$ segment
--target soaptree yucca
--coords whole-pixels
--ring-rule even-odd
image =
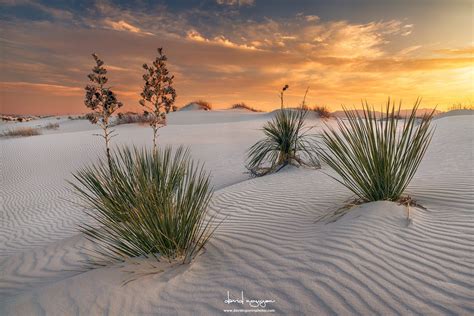
[[[85,168],[74,175],[76,182],[71,183],[86,207],[87,214],[94,219],[97,225],[83,225],[82,229],[86,236],[95,243],[95,251],[104,262],[123,261],[131,257],[153,257],[159,260],[163,258],[170,261],[181,260],[188,263],[207,242],[215,230],[215,216],[208,215],[207,210],[212,193],[208,174],[198,165],[191,160],[188,151],[180,147],[174,153],[170,147],[152,151],[125,148],[117,150],[113,157],[113,169],[110,173],[106,164],[102,161],[95,165]]]
[[[286,84],[280,92],[281,102],[281,110],[277,112],[274,118],[263,126],[263,130],[265,137],[250,147],[247,153],[247,168],[252,175],[257,176],[262,176],[272,172],[276,172],[288,164],[301,165],[315,168],[319,168],[319,161],[317,158],[317,145],[315,141],[315,135],[310,134],[311,127],[306,126],[305,121],[308,111],[304,106],[305,104],[304,100],[301,108],[294,109],[283,109],[283,93],[289,88]]]
[[[102,60],[94,53],[92,55],[96,64],[88,76],[90,83],[85,88],[85,96],[84,103],[92,112],[88,113],[86,117],[88,118],[91,123],[99,125],[103,131],[103,135],[97,135],[104,138],[106,150],[107,161],[110,169],[112,167],[112,163],[110,149],[110,141],[113,136],[114,131],[110,129],[110,120],[113,113],[118,109],[124,105],[118,100],[116,95],[111,88],[106,86],[108,80],[107,76],[107,71]]]
[[[429,145],[433,134],[433,130],[430,125],[434,111],[424,115],[421,119],[417,118],[417,112],[421,100],[417,100],[412,110],[404,119],[400,119],[400,105],[396,106],[389,101],[378,119],[374,109],[365,103],[361,112],[344,108],[345,115],[347,120],[338,119],[338,129],[328,128],[323,132],[322,139],[327,149],[320,151],[321,160],[329,165],[340,176],[335,179],[352,191],[361,202],[383,200],[398,201],[413,177]]]
[[[144,113],[149,119],[153,132],[153,149],[156,150],[157,144],[158,129],[166,124],[166,116],[171,111],[175,111],[176,107],[173,105],[176,99],[177,95],[176,91],[173,86],[174,76],[170,74],[166,64],[167,58],[163,53],[163,48],[157,48],[158,55],[151,65],[145,64],[142,66],[145,71],[142,79],[145,81],[143,89],[141,93],[141,99],[139,102],[145,109]]]
[[[298,109],[280,110],[273,119],[264,125],[263,130],[265,137],[257,142],[248,151],[247,168],[253,176],[261,176],[276,171],[289,164],[300,165],[317,168],[319,167],[319,162],[317,158],[317,147],[315,142],[314,135],[309,134],[310,128],[305,126],[305,118],[308,110]]]

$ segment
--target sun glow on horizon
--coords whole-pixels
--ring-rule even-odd
[[[83,101],[86,76],[93,64],[90,54],[96,51],[105,62],[111,86],[124,104],[124,111],[139,111],[139,94],[142,87],[142,64],[151,61],[158,46],[163,46],[172,72],[176,76],[177,105],[182,106],[196,99],[206,99],[218,109],[229,108],[232,104],[244,102],[256,108],[268,111],[279,107],[278,91],[286,84],[291,87],[284,98],[288,106],[299,106],[306,89],[310,88],[307,100],[308,106],[325,105],[334,111],[341,109],[341,105],[358,106],[363,99],[375,105],[384,104],[388,97],[403,101],[403,107],[410,107],[419,96],[423,99],[422,107],[446,110],[454,104],[471,104],[474,99],[474,34],[462,31],[473,26],[468,2],[438,0],[430,6],[419,4],[392,4],[392,16],[383,8],[378,11],[379,17],[365,14],[363,8],[346,11],[336,5],[317,1],[309,7],[296,2],[292,5],[278,4],[262,16],[259,0],[237,6],[216,2],[202,3],[207,8],[205,12],[193,7],[174,5],[171,1],[164,6],[149,4],[137,5],[133,8],[105,2],[94,2],[92,13],[88,18],[81,15],[81,7],[70,5],[59,8],[46,2],[34,6],[35,1],[21,6],[11,2],[1,4],[4,18],[0,24],[5,31],[0,40],[4,52],[0,85],[2,91],[1,112],[11,114],[69,114],[86,112]],[[368,1],[367,7],[377,11],[378,3]],[[440,18],[434,23],[431,16],[441,12]]]

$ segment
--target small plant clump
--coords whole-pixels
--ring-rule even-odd
[[[320,151],[320,156],[323,162],[327,163],[340,177],[333,177],[356,195],[358,201],[365,202],[383,200],[395,201],[399,200],[413,177],[430,143],[434,131],[430,126],[434,111],[425,114],[421,120],[417,120],[417,111],[421,102],[418,99],[410,113],[404,120],[399,120],[401,104],[397,107],[388,100],[385,111],[381,115],[381,119],[377,119],[377,112],[365,102],[361,112],[343,108],[347,121],[337,119],[339,129],[329,127],[323,132],[322,139],[327,149]]]
[[[150,124],[153,120],[151,116],[147,114],[142,114],[130,112],[125,112],[127,113],[119,113],[113,125],[131,124],[135,123],[144,124]]]
[[[238,103],[231,106],[231,109],[240,109],[247,110],[253,112],[262,112],[262,111],[252,107],[242,102],[240,103]]]
[[[36,119],[36,117],[30,116],[22,116],[10,115],[6,115],[0,114],[0,118],[2,121],[15,122],[27,122]]]
[[[41,133],[40,129],[36,128],[27,127],[23,127],[21,128],[10,129],[6,131],[5,131],[0,135],[3,137],[25,137],[32,136],[41,135]]]
[[[167,57],[163,53],[163,49],[158,47],[158,55],[154,60],[152,65],[143,64],[143,68],[145,72],[143,79],[145,82],[141,95],[142,99],[138,102],[145,108],[144,114],[150,118],[150,125],[153,131],[153,150],[156,150],[156,146],[158,129],[166,125],[166,117],[169,112],[177,109],[173,105],[176,99],[177,95],[173,85],[174,76],[169,73],[166,65]]]
[[[87,76],[91,82],[85,88],[86,93],[84,103],[92,112],[86,115],[91,123],[99,125],[103,131],[103,135],[98,135],[104,138],[108,163],[110,170],[112,167],[112,163],[110,151],[110,141],[113,136],[113,130],[110,130],[110,120],[113,113],[123,105],[117,98],[115,94],[110,87],[105,86],[109,79],[106,77],[107,71],[102,60],[94,53],[92,55],[96,64],[92,69],[92,72]]]
[[[331,112],[330,112],[328,107],[326,106],[316,106],[312,108],[312,111],[316,113],[320,118],[325,119],[329,119],[331,116]]]
[[[471,103],[467,103],[465,104],[461,103],[457,103],[452,105],[448,108],[448,111],[461,110],[474,110],[474,105]]]
[[[209,175],[198,165],[191,160],[188,151],[180,147],[173,153],[170,147],[154,151],[124,148],[115,152],[113,159],[113,173],[109,172],[107,164],[102,161],[75,174],[76,183],[72,183],[85,207],[87,214],[101,226],[85,224],[82,229],[85,234],[96,246],[94,250],[103,264],[123,261],[136,257],[155,258],[159,261],[163,258],[169,261],[190,262],[211,237],[218,225],[214,225],[215,215],[209,215],[207,210],[212,194]]]
[[[49,123],[43,127],[46,129],[51,130],[55,130],[59,128],[60,127],[59,123]]]
[[[86,113],[85,115],[69,116],[68,117],[69,120],[89,120],[88,116],[87,115]]]
[[[200,108],[202,110],[209,111],[213,109],[212,104],[204,100],[200,100],[202,99],[191,102],[190,104],[197,104]]]
[[[276,172],[288,164],[300,165],[318,169],[320,166],[317,156],[317,144],[314,135],[309,134],[311,128],[305,126],[305,121],[308,111],[303,108],[293,110],[287,109],[280,110],[273,119],[264,125],[263,130],[265,137],[248,149],[247,156],[247,168],[252,175],[257,176],[262,176],[272,172]],[[283,92],[289,88],[287,84],[281,91],[282,101],[283,99]]]

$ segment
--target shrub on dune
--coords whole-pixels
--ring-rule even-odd
[[[148,124],[152,123],[153,119],[153,117],[149,115],[144,114],[140,114],[131,112],[126,112],[128,113],[119,113],[114,123],[114,125],[133,124],[137,123],[140,124]]]
[[[181,260],[186,263],[190,261],[208,241],[217,226],[213,224],[215,217],[208,215],[207,208],[212,195],[209,176],[202,168],[191,160],[188,151],[180,147],[173,153],[171,147],[151,151],[124,148],[114,153],[112,173],[109,170],[107,164],[102,161],[75,174],[76,183],[72,184],[87,208],[87,213],[101,226],[87,225],[82,227],[84,233],[97,247],[98,254],[113,262],[122,261],[131,257],[154,257],[159,261],[164,258],[170,261]]]
[[[327,119],[331,117],[331,114],[328,108],[329,107],[323,106],[316,106],[311,110],[318,114],[320,118]]]
[[[248,170],[255,176],[260,176],[277,171],[289,164],[302,165],[317,168],[319,167],[319,161],[317,158],[317,147],[314,139],[314,135],[309,134],[310,128],[305,126],[305,119],[307,114],[307,110],[301,109],[295,110],[280,110],[272,120],[266,123],[263,129],[265,137],[252,146],[248,151],[247,166]]]
[[[301,107],[297,109],[289,110],[284,110],[284,94],[290,87],[286,85],[280,90],[281,109],[272,120],[266,123],[263,128],[265,137],[252,146],[247,152],[247,168],[252,175],[257,176],[262,176],[272,172],[276,172],[289,164],[306,166],[316,168],[321,167],[317,158],[317,146],[313,135],[308,134],[311,129],[305,126],[305,120],[308,111],[305,105],[305,101],[309,88],[306,90]]]
[[[89,120],[88,116],[86,115],[79,115],[77,116],[68,116],[68,119],[71,120]]]
[[[339,176],[336,180],[345,186],[357,196],[360,202],[383,200],[395,201],[400,199],[402,194],[413,177],[429,145],[434,131],[430,126],[434,111],[425,115],[420,122],[415,116],[420,103],[419,99],[415,104],[410,114],[403,120],[399,120],[400,114],[400,106],[396,107],[389,100],[380,119],[377,120],[375,110],[364,103],[362,113],[344,108],[347,121],[338,119],[338,125],[339,129],[329,128],[323,132],[322,139],[327,149],[320,152],[321,160],[328,164]]]
[[[247,110],[253,112],[262,112],[262,111],[252,107],[242,102],[242,103],[233,104],[231,107],[231,109]]]
[[[211,111],[213,107],[212,104],[204,100],[195,100],[179,108],[180,111],[196,110],[207,111]]]
[[[59,128],[61,126],[57,123],[49,123],[43,127],[46,129],[51,130],[55,130]]]
[[[41,131],[40,130],[36,128],[27,127],[23,127],[21,128],[11,129],[6,131],[1,134],[1,136],[6,137],[25,137],[32,136],[41,135]]]
[[[448,111],[461,110],[470,110],[470,111],[474,110],[474,105],[471,103],[464,103],[466,104],[461,103],[457,103],[452,105],[448,108]]]
[[[208,111],[212,110],[212,105],[211,103],[201,99],[199,100],[198,100],[191,102],[191,104],[195,104],[199,106],[202,110]]]

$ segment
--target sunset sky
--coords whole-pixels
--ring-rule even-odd
[[[1,33],[0,112],[15,114],[65,114],[86,112],[83,100],[87,76],[94,63],[90,53],[95,52],[105,61],[111,85],[125,105],[124,110],[136,111],[142,84],[142,63],[153,61],[157,47],[162,46],[169,60],[169,68],[176,78],[177,105],[181,106],[195,99],[209,100],[218,109],[243,101],[254,107],[269,110],[279,106],[278,92],[284,84],[290,85],[286,99],[289,106],[300,103],[306,87],[310,88],[308,97],[309,105],[324,104],[337,111],[341,104],[356,105],[363,98],[374,104],[381,104],[388,96],[403,101],[408,108],[418,96],[423,98],[423,107],[437,106],[442,110],[454,103],[472,103],[474,99],[474,22],[472,1],[449,0],[349,1],[210,0],[206,1],[66,1],[0,0]]]

